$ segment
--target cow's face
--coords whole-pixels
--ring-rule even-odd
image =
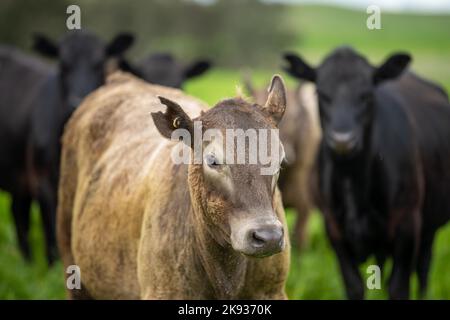
[[[200,221],[204,222],[215,239],[222,245],[231,247],[236,251],[246,255],[260,257],[267,256],[280,252],[285,247],[284,236],[285,230],[276,213],[276,186],[281,163],[284,155],[283,148],[277,134],[276,126],[284,113],[286,104],[285,89],[281,79],[276,75],[272,81],[270,93],[265,106],[253,105],[241,99],[224,100],[195,120],[191,120],[176,103],[162,99],[162,103],[169,107],[166,113],[159,112],[152,115],[155,123],[162,135],[170,137],[175,127],[193,132],[194,121],[201,121],[203,134],[202,149],[200,155],[200,163],[191,164],[189,170],[189,180],[191,195],[202,214]],[[227,129],[229,134],[239,132],[234,129],[240,129],[247,133],[267,132],[266,139],[257,136],[251,147],[247,140],[243,153],[237,142],[231,146],[234,156],[227,149]],[[265,155],[270,156],[270,165],[265,163],[260,158],[251,160],[262,148],[267,148]],[[224,141],[219,141],[217,132],[221,132]],[[239,152],[242,157],[239,163],[238,156]],[[255,141],[258,149],[253,149]]]
[[[307,79],[316,83],[321,124],[324,133],[323,138],[326,145],[335,155],[343,157],[350,157],[362,150],[364,143],[369,135],[374,112],[374,91],[376,86],[384,80],[393,79],[401,74],[410,61],[410,57],[405,54],[396,54],[391,56],[379,67],[372,67],[365,58],[349,48],[339,48],[327,57],[319,67],[314,69],[306,64],[300,57],[290,54],[285,56],[290,64],[287,71],[298,78]]]
[[[210,68],[210,62],[205,60],[201,60],[190,63],[192,64],[185,65],[176,60],[171,54],[152,54],[141,61],[135,66],[130,66],[128,70],[124,68],[126,71],[130,71],[150,83],[177,88],[181,88],[186,80],[199,76]]]
[[[59,66],[62,94],[68,106],[72,109],[76,108],[84,97],[104,83],[106,62],[109,58],[120,55],[131,46],[133,40],[133,36],[126,34],[121,34],[115,37],[111,44],[106,44],[96,36],[88,32],[82,31],[73,31],[66,34],[58,44],[55,43],[43,35],[35,35],[34,49],[50,57],[57,58],[59,62]]]

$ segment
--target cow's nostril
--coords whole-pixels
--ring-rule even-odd
[[[256,230],[252,232],[252,236],[253,244],[255,247],[260,247],[264,246],[264,245],[266,241],[263,234],[259,233]]]
[[[282,242],[283,232],[282,228],[276,227],[264,227],[256,229],[252,231],[251,241],[253,247],[258,248],[266,247],[270,248],[279,246]]]

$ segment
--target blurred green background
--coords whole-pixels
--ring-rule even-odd
[[[367,14],[363,11],[323,6],[268,5],[255,0],[224,0],[201,6],[191,1],[130,1],[108,0],[61,1],[53,0],[31,1],[3,0],[0,4],[0,43],[11,43],[28,51],[32,32],[41,31],[56,38],[64,32],[66,15],[65,11],[68,4],[79,4],[82,11],[82,27],[93,30],[106,39],[123,30],[134,31],[137,36],[136,45],[128,56],[135,60],[151,52],[169,50],[185,61],[198,57],[208,57],[214,60],[216,67],[205,75],[188,83],[185,88],[188,93],[203,99],[212,105],[222,98],[234,96],[240,83],[243,68],[251,68],[255,84],[265,87],[273,73],[281,73],[281,53],[286,50],[296,51],[316,65],[331,49],[343,44],[352,45],[377,65],[390,53],[397,50],[408,51],[413,55],[412,70],[441,84],[450,92],[450,15],[400,14],[382,13],[382,30],[370,30],[366,28]],[[58,263],[50,269],[46,267],[43,250],[43,240],[37,206],[33,206],[33,226],[31,234],[35,258],[33,264],[24,263],[18,251],[11,216],[9,211],[10,201],[8,194],[0,193],[0,299],[61,299],[65,297],[62,264]],[[306,247],[301,253],[293,249],[287,292],[290,299],[345,299],[344,290],[335,256],[324,233],[323,221],[319,213],[314,212],[308,226],[310,238]],[[446,225],[438,234],[435,242],[428,294],[428,299],[450,299],[450,225]],[[383,284],[383,290],[368,290],[366,296],[372,299],[386,299],[387,293]],[[287,208],[289,224],[293,225],[295,213]],[[413,299],[416,295],[417,280],[413,277]],[[365,276],[366,266],[375,261],[369,261],[360,269]],[[292,87],[295,82],[284,75]],[[388,261],[387,272],[391,268]]]

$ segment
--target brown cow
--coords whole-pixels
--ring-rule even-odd
[[[211,109],[201,102],[178,90],[145,83],[129,75],[117,73],[110,77],[107,84],[86,98],[67,125],[63,139],[57,234],[60,251],[65,266],[78,265],[81,271],[82,290],[69,290],[69,298],[145,299],[286,299],[284,287],[289,265],[289,243],[281,197],[276,185],[277,175],[260,175],[260,164],[221,165],[219,153],[208,153],[217,146],[205,143],[201,164],[175,164],[171,159],[171,153],[181,144],[167,139],[176,128],[191,131],[194,117],[202,122],[204,131],[208,128],[269,128],[273,129],[283,114],[286,102],[284,85],[280,77],[275,76],[271,85],[271,92],[264,107],[251,104],[240,98],[224,100]]]
[[[297,218],[294,230],[294,242],[298,248],[302,248],[305,244],[307,237],[307,233],[306,226],[310,212],[314,204],[313,189],[312,191],[314,181],[312,175],[315,173],[313,169],[318,146],[321,138],[321,132],[317,107],[317,101],[314,84],[309,83],[303,83],[294,90],[287,90],[287,105],[285,114],[279,125],[280,131],[280,136],[286,152],[286,160],[280,173],[279,185],[282,195],[284,205],[288,207],[292,207],[296,210]],[[248,73],[245,73],[243,81],[246,90],[253,98],[258,103],[263,103],[267,98],[267,94],[266,90],[255,89]]]

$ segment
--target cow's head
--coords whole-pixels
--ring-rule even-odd
[[[71,108],[76,108],[84,97],[104,83],[105,73],[105,66],[108,59],[112,57],[119,56],[133,44],[133,35],[125,33],[117,35],[109,44],[105,44],[102,40],[92,33],[84,31],[70,31],[64,35],[60,41],[56,43],[44,35],[36,34],[34,38],[34,42],[33,46],[36,51],[48,57],[58,59],[62,92],[65,100]]]
[[[267,256],[280,252],[285,247],[285,230],[275,210],[275,205],[279,198],[276,188],[280,165],[285,155],[277,134],[277,125],[284,113],[286,105],[286,92],[282,79],[278,76],[274,76],[270,88],[270,93],[264,106],[249,103],[240,98],[224,100],[197,118],[192,120],[177,103],[160,97],[161,102],[167,106],[166,113],[160,112],[152,114],[155,125],[163,136],[170,138],[176,129],[186,130],[193,138],[195,121],[201,121],[203,136],[202,148],[199,155],[199,163],[195,163],[195,143],[190,143],[189,147],[194,149],[189,167],[189,181],[191,197],[201,213],[199,220],[204,222],[209,227],[209,231],[219,243],[245,255],[260,257]],[[234,156],[227,152],[226,146],[232,139],[227,139],[226,129],[231,129],[228,133],[238,133],[237,128],[251,136],[251,132],[262,133],[260,137],[246,138],[244,153],[240,153],[243,161],[238,162],[239,144],[236,139],[231,148]],[[271,165],[275,170],[263,173],[263,168],[268,168],[260,158],[256,162],[250,158],[265,148],[269,151],[265,154],[271,156]],[[225,141],[217,140],[214,132],[221,132]],[[267,139],[261,137],[265,131]]]
[[[369,134],[372,122],[375,102],[374,91],[376,87],[385,80],[394,79],[402,73],[409,63],[411,58],[408,54],[400,53],[394,54],[378,67],[371,66],[366,59],[350,48],[343,47],[335,50],[316,68],[311,67],[301,58],[293,53],[284,55],[289,65],[284,69],[296,78],[315,82],[317,89],[320,119],[324,135],[324,141],[328,147],[335,155],[343,157],[350,157],[357,154],[362,148],[365,141]]]
[[[124,60],[122,60],[121,68],[125,70],[133,73],[149,83],[157,84],[170,87],[181,88],[186,80],[199,76],[210,68],[211,64],[208,60],[198,60],[186,65],[178,61],[171,54],[159,53],[157,54],[153,54],[148,56],[135,65],[131,65]]]

